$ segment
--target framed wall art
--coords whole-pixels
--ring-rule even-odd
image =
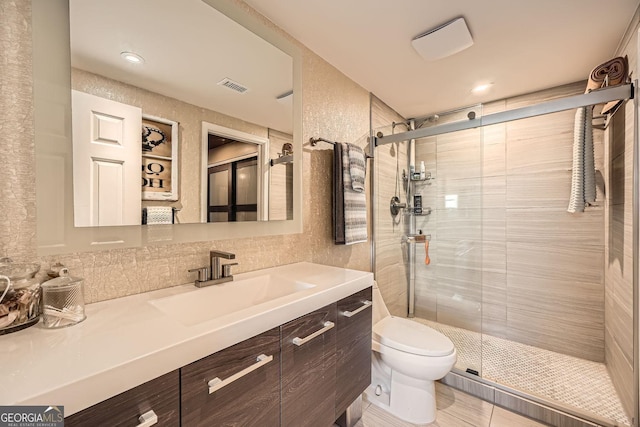
[[[142,119],[142,200],[154,200],[177,201],[179,184],[178,149],[178,122],[157,117],[143,114]]]

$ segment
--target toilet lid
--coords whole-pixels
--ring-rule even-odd
[[[452,354],[454,350],[454,346],[449,338],[437,331],[425,325],[410,320],[392,316],[388,316],[373,326],[373,338],[383,345],[412,354],[430,356],[444,356]]]

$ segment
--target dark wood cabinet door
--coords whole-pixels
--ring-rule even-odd
[[[152,410],[158,418],[157,427],[176,427],[180,426],[179,370],[171,372],[81,411],[66,418],[64,425],[68,427],[97,427],[136,426],[140,424],[139,417]]]
[[[367,288],[337,302],[337,331],[336,354],[336,371],[337,375],[335,417],[340,416],[346,409],[371,383],[371,355],[372,333],[372,288]]]
[[[281,326],[282,376],[282,394],[281,425],[285,427],[298,427],[309,426],[327,427],[333,425],[335,408],[336,367],[335,362],[336,328],[336,304],[334,303],[285,324]]]
[[[182,427],[205,426],[277,427],[280,423],[280,332],[278,327],[264,333],[227,348],[186,366],[181,369],[181,380],[182,392],[181,397]],[[237,379],[210,393],[209,382],[215,378],[225,381],[235,377]],[[259,360],[263,354],[266,358]]]

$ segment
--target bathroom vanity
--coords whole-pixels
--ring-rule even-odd
[[[66,425],[111,425],[155,425],[179,426],[218,425],[233,420],[243,425],[278,426],[331,425],[370,383],[372,273],[306,263],[299,263],[238,275],[234,282],[202,289],[187,285],[88,305],[86,322],[67,329],[50,331],[35,327],[12,336],[0,337],[0,348],[16,350],[0,353],[0,362],[9,367],[0,377],[7,386],[0,393],[2,404],[65,405]],[[203,311],[195,315],[186,312]]]

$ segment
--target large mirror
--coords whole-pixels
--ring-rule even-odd
[[[301,182],[300,101],[300,55],[298,49],[283,36],[265,26],[261,20],[225,0],[184,0],[179,2],[151,0],[34,0],[33,11],[38,223],[39,253],[45,254],[102,248],[126,247],[162,242],[179,242],[301,232]]]

